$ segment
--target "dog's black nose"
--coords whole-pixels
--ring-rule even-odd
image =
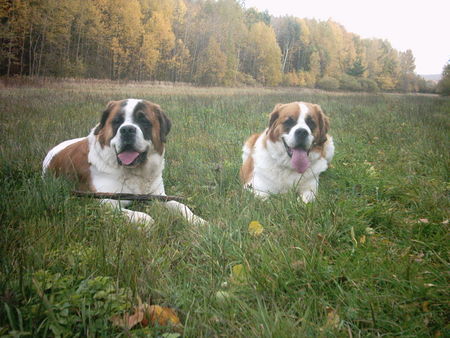
[[[309,134],[307,130],[302,128],[300,128],[295,131],[295,138],[298,140],[304,140]]]
[[[124,136],[132,136],[136,134],[136,127],[132,126],[122,126],[124,127],[120,128],[120,134]]]

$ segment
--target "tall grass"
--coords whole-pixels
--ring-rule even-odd
[[[108,317],[127,308],[136,298],[177,308],[183,322],[185,336],[251,336],[386,335],[423,336],[448,334],[448,226],[449,210],[448,189],[450,100],[431,96],[332,94],[312,91],[256,89],[235,89],[63,83],[57,87],[1,89],[0,134],[0,218],[1,222],[0,263],[0,334],[65,335],[119,335],[123,331],[113,327]],[[99,119],[100,113],[108,101],[129,97],[143,98],[160,104],[174,122],[166,148],[165,186],[168,193],[188,197],[187,204],[211,224],[205,227],[193,227],[157,203],[137,204],[133,208],[148,212],[157,221],[149,238],[118,215],[100,207],[95,201],[70,196],[71,183],[58,179],[40,177],[41,161],[50,148],[62,140],[86,135]],[[274,196],[264,203],[242,190],[238,178],[242,142],[252,133],[266,128],[269,113],[276,103],[298,100],[319,103],[331,119],[331,132],[336,142],[336,155],[331,168],[321,176],[317,201],[306,206],[292,194]],[[247,231],[250,221],[259,221],[265,229],[257,238]],[[84,293],[82,307],[72,298],[80,295],[81,285],[89,285],[91,293]],[[132,333],[157,335],[171,329],[148,328]],[[112,289],[114,297],[98,302],[98,290]],[[243,277],[232,276],[233,266],[243,266]],[[118,290],[129,290],[129,305]]]

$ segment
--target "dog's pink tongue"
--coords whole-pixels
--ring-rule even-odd
[[[134,151],[124,151],[117,155],[120,160],[123,163],[121,164],[127,165],[131,164],[139,155],[139,153]]]
[[[300,173],[304,173],[308,168],[310,165],[310,163],[307,152],[303,150],[294,148],[292,151],[291,165],[296,171]]]

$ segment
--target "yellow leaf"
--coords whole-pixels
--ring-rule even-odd
[[[366,242],[366,236],[364,235],[362,235],[359,240],[360,243],[363,244]]]
[[[257,221],[253,221],[249,223],[248,230],[251,235],[256,237],[262,234],[264,230],[263,226]]]
[[[161,326],[165,326],[169,325],[174,326],[179,326],[181,325],[180,321],[178,317],[173,309],[167,307],[163,307],[156,305],[152,305],[148,307],[147,313],[149,316],[150,321],[153,325],[157,323]],[[144,322],[142,326],[145,326]]]
[[[231,281],[238,284],[243,283],[245,283],[247,279],[247,274],[243,264],[238,264],[232,267],[231,277]]]
[[[177,329],[182,329],[181,323],[178,317],[173,309],[166,307],[162,307],[158,305],[149,305],[145,303],[139,305],[134,308],[134,313],[135,314],[131,315],[127,313],[123,315],[118,315],[111,317],[112,324],[126,329],[130,329],[139,324],[143,327],[159,325],[160,326],[172,326]]]
[[[340,319],[339,315],[337,313],[334,309],[330,307],[326,307],[327,315],[327,317],[326,326],[334,328],[338,328],[339,327]]]

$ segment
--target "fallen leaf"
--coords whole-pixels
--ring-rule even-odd
[[[216,296],[216,300],[220,303],[224,303],[230,298],[230,294],[228,292],[224,291],[217,291],[215,295]]]
[[[235,283],[240,284],[245,283],[247,279],[247,274],[243,264],[238,264],[232,267],[231,276],[231,281]]]
[[[449,222],[449,220],[447,219],[442,222],[443,225],[447,225]]]
[[[375,230],[374,229],[370,227],[366,227],[365,231],[367,235],[373,235],[375,234]]]
[[[421,223],[428,224],[429,222],[430,221],[426,218],[420,218],[419,221]]]
[[[326,326],[334,328],[338,328],[339,327],[340,319],[339,315],[337,313],[334,309],[330,307],[326,307],[327,315],[327,317]]]
[[[429,306],[430,302],[428,301],[424,301],[422,304],[422,311],[426,313],[429,312],[430,312]]]
[[[160,326],[172,326],[178,329],[182,329],[181,323],[178,317],[173,309],[166,307],[162,307],[158,305],[149,305],[145,303],[139,305],[134,308],[134,313],[135,314],[131,315],[127,313],[123,315],[118,315],[111,317],[112,324],[126,329],[130,329],[139,324],[143,327],[159,325]]]
[[[127,313],[122,316],[120,315],[116,315],[110,318],[114,326],[118,326],[126,329],[130,329],[136,325],[137,324],[142,322],[144,318],[144,311],[139,310],[135,307],[135,314],[131,315]]]
[[[260,235],[263,233],[264,229],[260,222],[256,221],[252,221],[249,223],[248,230],[250,234],[250,235],[255,236],[255,237]]]
[[[147,312],[149,315],[150,322],[153,324],[157,323],[161,326],[165,326],[169,325],[174,326],[180,326],[181,324],[179,319],[174,310],[170,308],[166,307],[162,307],[158,305],[150,305]]]
[[[359,240],[360,243],[363,244],[366,242],[366,236],[364,235],[362,235]]]

